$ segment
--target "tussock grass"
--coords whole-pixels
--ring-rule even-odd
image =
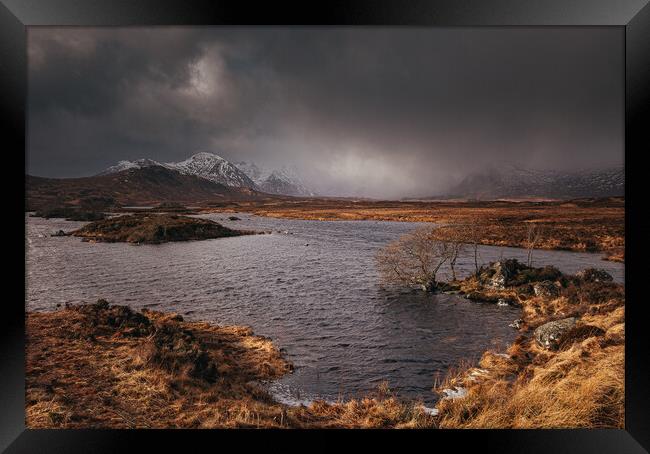
[[[31,428],[319,428],[433,427],[436,421],[417,403],[402,402],[385,387],[367,398],[335,403],[315,402],[308,407],[290,407],[273,402],[259,382],[277,378],[291,371],[292,367],[268,338],[255,336],[249,327],[227,326],[223,327],[201,322],[186,322],[178,315],[150,311],[136,312],[124,306],[112,306],[101,300],[93,305],[70,306],[56,312],[27,314],[26,425]]]
[[[583,282],[573,278],[563,280],[572,290],[556,298],[520,296],[524,323],[520,337],[509,347],[505,354],[488,351],[482,357],[479,363],[482,373],[471,375],[471,369],[450,374],[437,388],[441,390],[453,386],[463,386],[468,390],[465,398],[440,400],[438,407],[440,428],[624,428],[624,347],[625,339],[624,316],[624,289],[622,285],[605,282]],[[578,316],[578,324],[563,336],[557,351],[542,349],[532,338],[532,329],[549,321],[569,317]],[[511,295],[517,288],[507,288],[501,292]],[[469,280],[467,286],[477,286],[476,282]]]

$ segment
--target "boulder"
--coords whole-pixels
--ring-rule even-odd
[[[535,296],[551,298],[555,298],[559,296],[560,292],[559,288],[554,282],[548,281],[544,281],[533,284],[533,289]]]
[[[548,349],[557,349],[560,344],[563,335],[575,327],[577,320],[574,316],[556,321],[549,322],[536,328],[533,335],[536,342],[542,347]]]
[[[519,329],[523,326],[524,322],[522,319],[516,319],[508,326],[518,330]]]
[[[586,282],[612,282],[613,278],[610,274],[605,271],[601,269],[592,268],[588,268],[584,270],[577,273],[576,276],[582,280]]]
[[[516,301],[512,299],[508,298],[499,298],[497,301],[497,306],[503,306],[501,307],[507,306],[511,306],[518,307],[519,303]]]
[[[516,276],[518,272],[526,267],[515,259],[509,259],[491,263],[488,267],[483,267],[479,272],[479,278],[487,287],[495,289],[503,289],[507,287],[512,279]]]

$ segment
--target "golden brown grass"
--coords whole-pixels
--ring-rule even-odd
[[[484,354],[476,368],[468,368],[449,375],[438,389],[461,386],[469,391],[465,398],[439,401],[439,427],[447,428],[624,428],[624,293],[621,285],[605,283],[592,283],[578,289],[580,297],[562,295],[555,299],[538,297],[522,298],[524,326],[521,336],[510,346],[505,355],[489,351]],[[558,351],[551,351],[540,348],[531,337],[532,329],[548,321],[568,316],[580,316],[578,326],[566,335]],[[513,289],[506,289],[505,293],[512,294]]]
[[[385,389],[367,398],[332,404],[317,401],[308,407],[290,407],[274,402],[259,384],[263,380],[277,378],[290,371],[291,367],[269,339],[253,335],[249,327],[220,327],[205,323],[184,321],[177,315],[147,311],[143,313],[152,324],[114,322],[114,316],[102,310],[84,311],[71,306],[55,312],[43,313],[32,312],[27,314],[26,409],[26,425],[31,428],[257,428],[338,428],[433,427],[436,421],[417,404],[402,402]],[[217,370],[214,378],[205,366],[197,373],[194,366],[201,361],[201,352],[205,352]],[[167,334],[155,345],[156,334],[164,328]]]
[[[292,199],[225,203],[218,207],[207,209],[206,212],[222,212],[243,211],[270,217],[317,220],[361,220],[427,222],[442,224],[465,224],[480,225],[480,244],[500,246],[525,247],[529,223],[535,223],[542,233],[536,249],[556,249],[578,251],[606,251],[610,260],[623,260],[624,238],[624,200],[620,198],[575,200],[570,203],[558,201],[537,202],[525,201],[446,202],[400,201],[356,201],[337,199]],[[439,234],[443,240],[454,234],[453,229],[440,229]]]

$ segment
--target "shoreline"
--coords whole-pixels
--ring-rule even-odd
[[[237,212],[244,212],[269,218],[330,221],[378,221],[434,223],[442,227],[439,239],[449,239],[455,234],[450,227],[456,224],[473,224],[479,226],[481,235],[477,243],[482,245],[526,248],[527,227],[534,224],[540,228],[541,238],[532,249],[541,250],[559,250],[602,253],[605,260],[624,262],[624,200],[619,198],[599,200],[535,202],[526,201],[514,202],[497,201],[491,202],[390,202],[366,201],[303,200],[272,202],[251,202],[227,203],[217,207],[203,208],[199,210],[202,214]]]
[[[145,310],[139,312],[101,300],[94,304],[69,305],[52,312],[27,312],[26,415],[29,428],[62,427],[158,427],[215,428],[238,427],[282,428],[456,428],[622,427],[624,423],[624,380],[625,306],[624,285],[613,283],[608,275],[592,270],[574,276],[564,275],[550,268],[529,268],[514,261],[496,262],[481,269],[485,277],[474,276],[447,284],[458,288],[469,304],[507,302],[521,308],[521,318],[513,323],[520,334],[505,352],[486,350],[477,363],[456,364],[433,389],[441,398],[434,406],[425,407],[423,401],[402,401],[385,386],[365,397],[344,401],[280,402],[264,384],[292,372],[292,366],[268,337],[254,335],[249,327],[221,326],[199,321],[186,321],[178,314]],[[540,344],[539,329],[570,319],[576,319],[553,348]],[[512,266],[511,280],[500,287],[491,284],[501,270]]]
[[[274,401],[262,383],[291,372],[292,367],[269,338],[254,335],[250,328],[237,326],[219,326],[204,322],[187,322],[178,314],[144,310],[138,312],[100,300],[94,304],[68,306],[53,312],[26,312],[27,339],[26,384],[26,425],[30,428],[355,428],[434,427],[436,421],[416,403],[399,401],[388,389],[379,389],[376,394],[356,400],[332,403],[314,401],[308,406],[291,406]]]
[[[625,428],[625,284],[614,283],[607,273],[591,268],[571,276],[560,273],[550,267],[522,269],[523,273],[507,271],[509,260],[492,265],[493,270],[482,268],[483,275],[468,278],[455,283],[468,298],[511,304],[521,307],[521,318],[510,324],[520,334],[504,353],[488,349],[476,364],[461,364],[449,371],[446,378],[434,388],[445,397],[436,404],[438,428],[521,428]],[[506,285],[494,285],[506,276]],[[514,271],[522,264],[514,263]]]
[[[322,221],[364,221],[418,222],[438,224],[440,239],[450,239],[456,236],[453,227],[457,225],[476,225],[481,235],[478,245],[527,248],[529,226],[539,227],[540,237],[531,248],[538,250],[561,250],[577,252],[591,252],[603,254],[603,260],[624,263],[625,234],[624,227],[625,201],[620,196],[603,199],[589,199],[545,201],[382,201],[323,199],[285,199],[269,201],[234,201],[213,205],[174,208],[176,214],[201,214],[242,212],[277,219],[317,220]],[[133,213],[160,212],[160,207],[152,206],[147,209],[133,210],[118,209],[112,211]]]

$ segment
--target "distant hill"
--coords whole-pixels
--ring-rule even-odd
[[[624,171],[623,167],[595,170],[562,171],[525,169],[510,165],[469,175],[458,184],[441,196],[448,198],[469,198],[486,200],[504,198],[544,198],[563,199],[620,196],[624,196]]]
[[[60,179],[27,176],[27,205],[29,210],[45,209],[66,204],[78,205],[87,200],[101,200],[112,201],[123,206],[153,205],[162,202],[171,201],[183,203],[213,203],[222,200],[226,201],[239,200],[257,200],[268,196],[257,191],[244,187],[231,187],[193,175],[182,174],[177,170],[155,164],[148,164],[144,166],[132,166],[115,173],[107,173],[91,177]]]

